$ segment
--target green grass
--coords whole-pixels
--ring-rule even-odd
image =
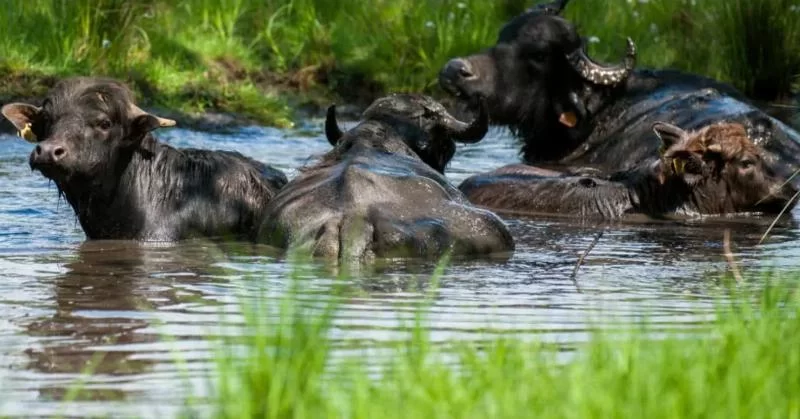
[[[367,101],[390,90],[437,92],[435,80],[438,70],[449,58],[474,52],[493,43],[501,24],[533,2],[517,0],[488,1],[478,0],[377,0],[369,2],[350,0],[28,0],[0,10],[0,98],[40,95],[56,78],[76,74],[108,75],[130,81],[140,93],[145,104],[167,107],[186,112],[219,111],[235,112],[274,125],[289,125],[293,106],[301,102]],[[641,66],[682,68],[731,82],[756,99],[775,100],[789,95],[793,77],[800,73],[800,14],[793,0],[733,0],[729,1],[653,0],[644,3],[621,0],[575,0],[567,7],[566,16],[581,27],[582,34],[600,39],[591,49],[600,60],[616,60],[622,52],[624,36],[632,36],[639,46]]]
[[[291,292],[285,298],[251,295],[242,304],[246,332],[217,342],[216,371],[209,379],[210,400],[206,400],[214,417],[325,418],[493,417],[580,418],[594,417],[703,418],[761,417],[800,418],[800,299],[795,282],[785,282],[792,285],[769,285],[761,292],[734,290],[732,299],[719,303],[717,319],[691,332],[657,332],[645,322],[623,330],[591,332],[591,340],[560,354],[557,347],[528,342],[512,337],[490,339],[480,344],[455,343],[445,346],[433,344],[425,327],[425,308],[420,308],[416,321],[409,326],[409,338],[385,349],[375,358],[366,349],[363,356],[335,355],[336,343],[330,339],[337,312],[337,303],[297,302]],[[197,398],[187,405],[200,406]]]

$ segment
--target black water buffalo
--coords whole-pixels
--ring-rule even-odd
[[[288,181],[281,172],[234,152],[175,148],[157,141],[150,131],[175,125],[175,121],[148,114],[134,104],[132,94],[124,84],[108,79],[78,77],[61,81],[49,92],[41,107],[20,103],[7,104],[2,109],[3,115],[15,125],[23,137],[36,144],[30,156],[30,166],[52,180],[74,210],[88,239],[131,239],[153,241],[170,241],[199,236],[252,236],[261,222],[264,209],[276,191]]]
[[[662,156],[643,163],[637,168],[603,177],[569,174],[525,165],[507,166],[496,171],[467,178],[459,187],[473,203],[502,212],[511,213],[547,213],[588,217],[615,218],[634,213],[643,213],[651,216],[715,214],[754,212],[775,214],[794,206],[796,190],[784,177],[776,175],[764,160],[762,150],[751,141],[744,126],[739,123],[719,123],[707,126],[697,131],[689,132],[668,123],[655,123],[652,128],[663,143]]]
[[[766,163],[787,165],[783,171],[792,171],[800,161],[800,134],[753,106],[731,86],[700,76],[668,70],[634,70],[636,55],[634,43],[629,39],[624,60],[618,65],[602,65],[592,60],[585,52],[585,42],[570,22],[558,16],[568,0],[562,0],[536,7],[516,17],[503,26],[495,46],[474,55],[450,60],[442,69],[439,76],[440,86],[459,98],[483,97],[488,101],[492,123],[510,127],[523,142],[522,151],[524,163],[546,165],[579,165],[599,168],[607,173],[634,168],[647,159],[657,156],[660,143],[650,128],[654,122],[664,121],[692,131],[720,121],[740,122],[747,127],[756,144],[763,148]]]
[[[364,112],[358,125],[344,133],[339,128],[333,107],[329,108],[325,125],[327,138],[334,148],[285,186],[269,205],[265,222],[260,231],[260,241],[281,248],[301,248],[316,256],[345,262],[369,260],[378,257],[436,257],[450,250],[456,255],[506,254],[513,249],[513,241],[504,223],[493,213],[473,207],[458,189],[451,185],[442,173],[455,151],[455,142],[470,143],[478,142],[488,130],[488,116],[484,107],[472,124],[456,120],[437,102],[423,95],[396,94],[375,100]]]

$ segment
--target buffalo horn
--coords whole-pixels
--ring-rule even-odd
[[[585,42],[575,51],[566,56],[574,69],[586,80],[597,85],[609,86],[613,86],[618,84],[625,80],[634,68],[636,63],[636,49],[635,44],[631,38],[627,38],[627,45],[625,58],[621,64],[610,66],[605,66],[596,62],[587,55]]]
[[[487,106],[484,100],[479,100],[479,108],[477,117],[471,123],[467,123],[460,121],[448,113],[444,113],[441,124],[453,139],[462,143],[477,143],[484,137],[488,130],[489,124],[489,118]]]
[[[325,125],[325,133],[328,140],[331,145],[335,147],[340,139],[343,135],[342,131],[339,127],[336,117],[336,105],[330,105],[327,110]]]

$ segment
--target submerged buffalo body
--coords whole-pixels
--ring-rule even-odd
[[[656,122],[663,121],[688,130],[695,130],[721,121],[738,122],[745,126],[756,145],[762,148],[765,161],[769,164],[783,165],[783,173],[796,169],[800,160],[800,134],[753,106],[732,87],[707,78],[675,71],[634,70],[636,51],[633,43],[629,38],[625,57],[621,64],[610,66],[597,63],[584,52],[585,44],[571,23],[558,15],[568,1],[563,0],[534,8],[508,22],[500,32],[496,45],[475,55],[450,60],[440,72],[440,83],[445,90],[461,98],[483,97],[488,101],[492,123],[511,127],[523,142],[522,152],[524,161],[529,164],[576,165],[596,167],[606,172],[631,169],[656,156],[661,143],[650,127]]]
[[[470,124],[456,120],[438,103],[425,96],[398,94],[376,100],[363,114],[357,126],[343,133],[335,120],[335,108],[330,107],[326,123],[326,135],[334,148],[315,164],[306,168],[281,191],[270,204],[268,213],[260,232],[260,241],[282,248],[303,248],[317,256],[345,261],[366,260],[376,257],[436,257],[448,251],[463,255],[506,253],[513,249],[513,241],[504,223],[493,213],[473,207],[458,189],[451,185],[442,174],[455,150],[454,140],[467,143],[480,141],[489,127],[485,110]]]
[[[252,237],[261,221],[264,208],[287,179],[281,172],[234,152],[174,148],[157,141],[150,132],[158,128],[176,125],[174,121],[148,114],[134,104],[131,92],[125,85],[113,80],[93,78],[73,78],[62,81],[48,94],[41,107],[19,103],[4,105],[2,112],[16,127],[23,137],[36,144],[30,156],[30,166],[53,181],[74,210],[88,239],[124,239],[171,241],[193,237],[234,236]]]
[[[476,204],[506,213],[545,213],[607,218],[618,218],[627,214],[640,213],[654,216],[740,213],[744,212],[777,213],[794,206],[796,190],[785,178],[777,175],[766,162],[761,151],[748,136],[746,127],[738,123],[720,123],[707,126],[697,131],[689,132],[668,123],[656,123],[653,127],[656,135],[663,142],[662,157],[644,162],[636,168],[604,177],[562,173],[524,165],[509,166],[490,173],[473,176],[462,183],[459,188]]]

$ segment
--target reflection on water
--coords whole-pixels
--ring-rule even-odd
[[[57,197],[55,187],[26,167],[30,145],[11,137],[0,137],[0,275],[0,387],[0,415],[102,414],[155,416],[179,410],[186,385],[200,386],[211,365],[207,336],[221,332],[219,323],[238,325],[237,302],[264,288],[275,297],[285,290],[294,267],[261,247],[243,243],[217,243],[199,240],[173,245],[143,245],[126,242],[85,242],[70,208]],[[486,329],[567,344],[586,340],[589,323],[611,326],[646,316],[661,327],[689,327],[709,318],[719,275],[728,268],[722,254],[723,230],[730,228],[737,260],[746,270],[792,269],[800,252],[796,215],[781,220],[765,245],[757,245],[771,219],[710,219],[673,222],[646,221],[619,223],[578,222],[559,218],[508,219],[518,247],[508,262],[456,261],[445,270],[429,317],[435,341],[487,339]],[[404,338],[402,320],[411,319],[414,305],[429,289],[434,263],[395,262],[357,272],[349,282],[334,332],[336,340],[374,344]],[[243,129],[234,135],[213,135],[182,130],[166,131],[162,138],[176,145],[238,150],[274,164],[294,176],[298,167],[329,148],[315,122],[292,132],[258,128]],[[456,183],[472,174],[518,160],[514,142],[504,131],[494,131],[483,144],[460,148],[448,175]],[[311,303],[330,298],[336,272],[325,266],[315,266],[296,275],[302,282],[303,300]],[[58,400],[87,366],[96,364],[95,372],[84,384],[88,392],[64,410]],[[605,233],[572,280],[577,258],[601,231]],[[186,362],[183,370],[173,361],[178,357]]]

